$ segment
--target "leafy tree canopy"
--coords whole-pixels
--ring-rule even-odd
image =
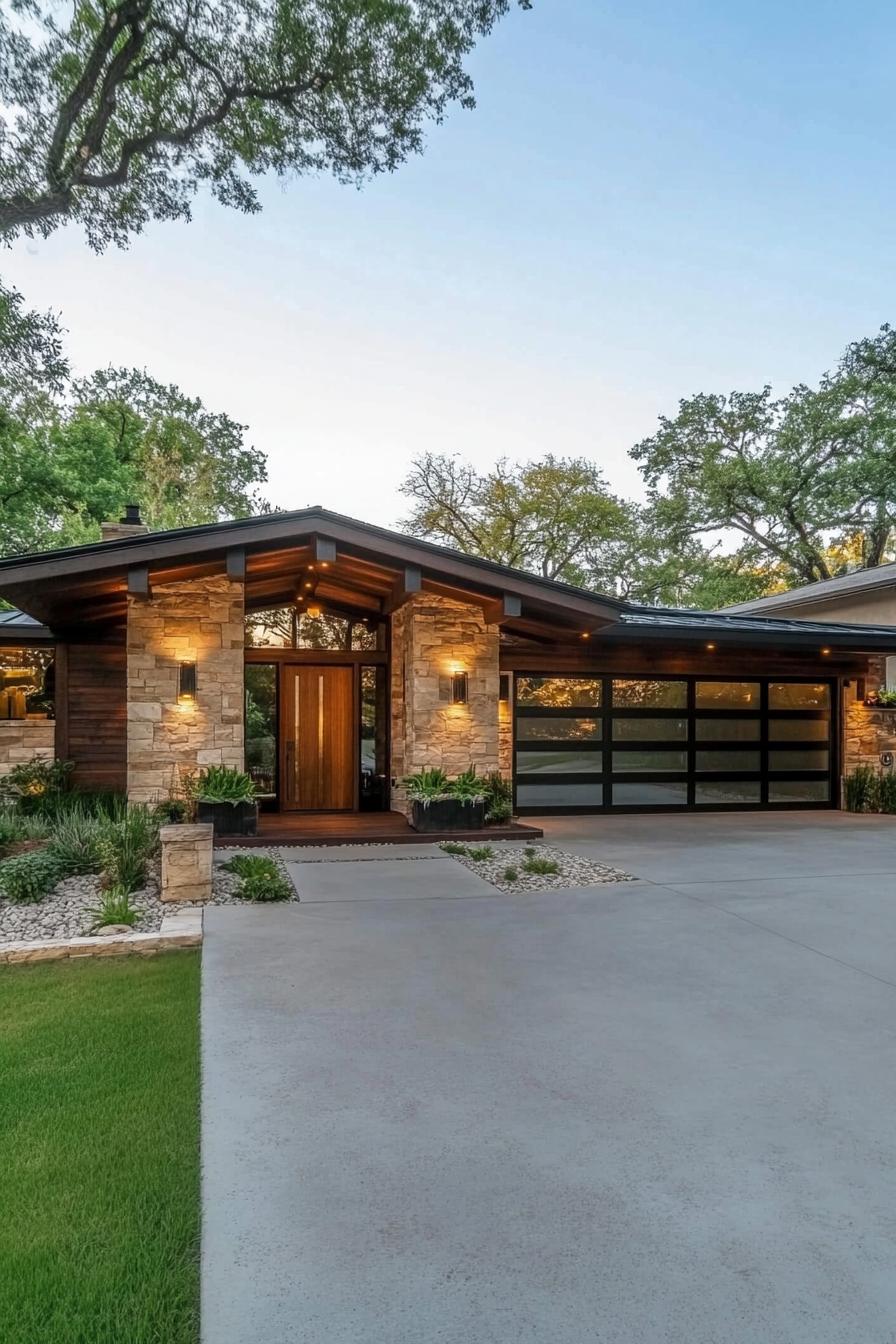
[[[824,376],[816,389],[801,385],[779,400],[769,390],[699,395],[681,402],[675,419],[661,418],[659,431],[631,450],[646,480],[661,531],[673,541],[729,531],[742,537],[746,555],[784,586],[832,577],[850,562],[875,566],[892,555],[896,520],[896,333],[885,325],[874,338],[851,344],[833,372]]]
[[[463,62],[475,44],[507,12],[514,0],[195,0],[76,0],[70,22],[60,21],[58,6],[35,0],[5,0],[0,6],[0,103],[11,110],[0,127],[0,234],[47,234],[67,219],[80,220],[94,249],[125,242],[151,219],[189,218],[191,197],[204,185],[223,203],[248,212],[259,209],[251,178],[271,170],[281,175],[329,172],[349,183],[396,167],[421,149],[426,121],[439,121],[451,103],[473,106],[473,89]]]
[[[263,454],[243,443],[244,428],[225,415],[209,412],[200,401],[154,381],[143,371],[106,369],[79,383],[70,380],[60,327],[52,314],[28,313],[18,292],[0,288],[0,554],[8,555],[97,539],[101,520],[120,515],[126,501],[138,500],[151,527],[183,526],[252,513],[267,507],[256,491],[267,475]]]

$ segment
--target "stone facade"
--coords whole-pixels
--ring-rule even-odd
[[[480,608],[428,593],[418,593],[393,614],[391,629],[392,770],[393,781],[392,806],[397,810],[407,810],[401,778],[425,768],[440,767],[453,776],[474,765],[481,774],[499,769],[499,627],[486,624]],[[452,702],[452,674],[463,670],[468,675],[468,702],[460,706]]]
[[[55,753],[55,724],[52,720],[40,719],[21,719],[17,720],[0,720],[0,776],[7,775],[14,766],[37,758],[53,761]]]
[[[880,770],[880,755],[884,752],[896,753],[896,708],[883,708],[867,706],[857,696],[858,684],[854,679],[842,688],[843,722],[844,729],[842,771],[844,775],[850,773],[857,765],[864,764]],[[869,672],[865,679],[866,694],[885,684],[885,659],[869,659]]]
[[[502,775],[508,779],[512,777],[513,763],[513,676],[508,674],[509,692],[509,698],[504,701],[499,701],[498,710],[499,754],[499,769]]]
[[[218,575],[188,582],[154,585],[149,599],[129,596],[127,631],[128,798],[136,802],[158,802],[179,791],[183,776],[212,763],[244,768],[244,607],[242,583]],[[195,703],[178,704],[179,663],[194,660],[198,672]]]
[[[161,856],[161,884],[160,897],[162,901],[201,902],[211,899],[213,860],[213,826],[206,824],[170,825],[160,828]]]

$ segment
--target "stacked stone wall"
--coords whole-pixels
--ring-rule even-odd
[[[886,708],[866,705],[858,695],[860,685],[856,679],[851,679],[849,684],[843,687],[842,694],[844,732],[842,770],[843,774],[849,774],[857,765],[869,765],[876,769],[880,768],[880,755],[886,752],[896,753],[896,708]],[[879,658],[869,660],[869,671],[864,680],[865,695],[885,685],[885,659]]]
[[[184,776],[213,763],[244,768],[244,604],[242,583],[219,576],[154,586],[150,598],[128,598],[127,674],[128,796],[133,801],[155,803],[180,790]],[[180,662],[196,662],[196,701],[178,703]]]
[[[0,720],[0,777],[8,774],[16,765],[29,762],[36,758],[53,761],[55,753],[55,723],[51,720]]]

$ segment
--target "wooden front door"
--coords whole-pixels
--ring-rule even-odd
[[[355,764],[356,746],[353,668],[348,666],[303,666],[287,665],[282,668],[281,703],[282,758],[284,775],[281,808],[290,811],[352,810],[355,798]]]

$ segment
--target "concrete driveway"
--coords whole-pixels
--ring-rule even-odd
[[[203,1338],[206,1344],[699,1344],[893,1344],[896,1329],[896,821],[810,813],[751,816],[570,818],[545,824],[550,841],[637,873],[637,883],[522,896],[501,895],[444,857],[331,864],[309,876],[299,907],[207,911],[203,971]]]

